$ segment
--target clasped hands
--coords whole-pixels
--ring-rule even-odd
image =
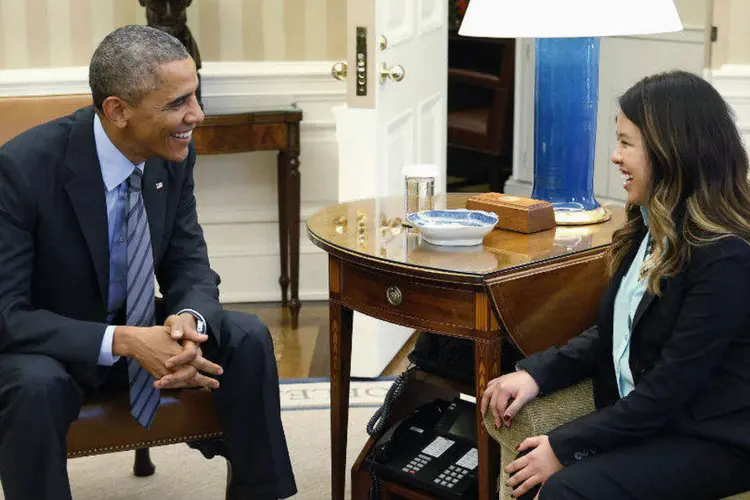
[[[197,332],[195,319],[189,312],[178,315],[172,315],[167,318],[163,326],[154,326],[145,328],[131,327],[118,327],[115,331],[113,353],[134,358],[156,379],[154,387],[161,390],[194,387],[216,389],[220,386],[218,380],[203,374],[220,375],[224,372],[222,367],[204,358],[200,345],[207,340],[208,336]]]

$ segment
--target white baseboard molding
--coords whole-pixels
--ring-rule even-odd
[[[241,205],[233,206],[218,206],[214,205],[204,206],[199,206],[199,221],[202,225],[213,224],[235,224],[269,222],[278,223],[278,208],[276,204]],[[300,223],[302,227],[310,216],[334,202],[330,202],[321,202],[301,203],[301,214]]]
[[[210,247],[208,252],[209,258],[212,262],[221,259],[249,258],[264,257],[275,257],[280,258],[278,242],[273,241],[268,241],[250,247],[239,245],[223,245],[225,246],[214,245]],[[324,252],[306,239],[300,239],[300,256],[309,255],[314,255]]]
[[[338,99],[345,94],[345,83],[332,78],[329,71],[334,61],[283,61],[281,62],[204,62],[200,71],[202,92],[206,97],[229,96],[274,95],[296,93],[308,96],[316,96],[313,100]],[[17,69],[0,70],[0,96],[29,96],[90,93],[88,82],[88,66],[68,67]]]
[[[745,143],[746,148],[750,148],[750,65],[736,65],[728,64],[716,69],[710,70],[710,81],[727,102],[734,111],[737,125]]]
[[[725,64],[719,68],[710,70],[710,77],[713,84],[724,96],[746,96],[750,95],[750,89],[747,84],[750,80],[750,65]]]
[[[205,62],[201,71],[202,100],[207,114],[225,114],[294,107],[303,111],[303,119],[300,126],[301,142],[300,170],[302,183],[300,238],[300,300],[328,300],[328,275],[326,254],[310,243],[305,230],[305,221],[321,208],[336,203],[338,171],[337,161],[338,155],[333,108],[346,103],[346,84],[331,78],[330,71],[333,61],[287,61],[281,62]],[[221,300],[226,303],[280,301],[279,284],[278,209],[276,201],[276,167],[274,153],[259,152],[234,155],[200,156],[196,168],[196,192],[199,220],[204,229],[212,265],[222,277]],[[19,96],[35,96],[90,93],[87,67],[0,70],[0,97]]]
[[[244,303],[267,302],[278,302],[282,299],[280,289],[278,285],[276,290],[264,292],[240,291],[236,291],[220,292],[220,302],[226,304],[231,303]],[[326,301],[330,298],[328,289],[320,290],[309,290],[300,290],[300,301]]]

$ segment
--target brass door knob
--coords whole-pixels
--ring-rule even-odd
[[[389,78],[396,82],[402,81],[405,75],[405,71],[402,66],[398,65],[388,68],[386,64],[387,63],[383,63],[380,73],[380,80],[381,84],[385,82],[385,80]]]
[[[342,81],[346,79],[347,75],[347,62],[340,61],[335,63],[332,67],[331,72],[332,77],[337,80]]]

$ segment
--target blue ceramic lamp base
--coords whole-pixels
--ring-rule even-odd
[[[554,206],[556,222],[561,225],[577,225],[603,222],[610,218],[610,213],[596,202],[593,189],[598,96],[599,38],[540,38],[536,40],[534,147],[534,174],[532,198],[548,201]]]

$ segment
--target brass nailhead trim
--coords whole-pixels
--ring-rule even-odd
[[[81,451],[72,452],[67,455],[68,458],[75,458],[93,455],[111,453],[131,450],[139,448],[158,446],[181,443],[190,441],[210,439],[222,436],[222,432],[210,433],[173,438],[162,439],[146,441],[125,445],[112,446],[99,448],[93,448]]]

